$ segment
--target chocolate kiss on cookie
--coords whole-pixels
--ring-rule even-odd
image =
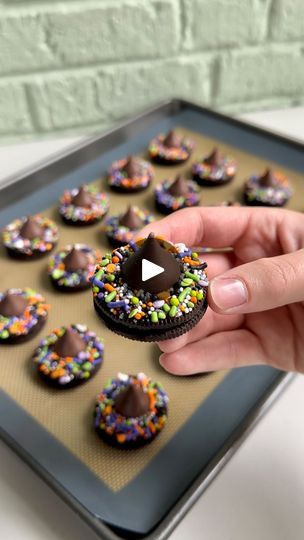
[[[31,240],[43,237],[44,231],[44,230],[37,222],[33,217],[28,217],[21,227],[19,232],[21,236],[22,237]]]
[[[76,206],[89,208],[92,206],[93,198],[91,194],[88,191],[85,186],[81,186],[79,189],[77,194],[73,197],[72,198],[72,204]]]
[[[179,148],[181,145],[181,137],[178,135],[172,130],[166,135],[166,136],[163,141],[163,145],[170,148]]]
[[[128,228],[131,230],[136,230],[140,229],[143,225],[143,222],[134,210],[133,206],[129,206],[126,212],[120,217],[119,222],[120,225]]]
[[[174,197],[186,197],[189,192],[187,181],[185,178],[180,175],[178,175],[175,180],[170,186],[167,191]]]
[[[212,166],[216,166],[220,165],[221,161],[221,157],[219,151],[219,150],[216,146],[211,153],[204,159],[204,163],[205,163]]]
[[[62,262],[63,262],[67,271],[72,272],[79,270],[83,270],[87,269],[88,265],[88,261],[89,262],[87,257],[82,251],[77,249],[74,246],[71,251],[64,257]]]
[[[86,350],[86,344],[79,334],[75,330],[74,332],[71,328],[67,328],[65,332],[55,343],[53,349],[58,355],[58,356],[62,358],[67,357],[73,357],[77,356],[79,352]]]
[[[124,278],[129,286],[136,290],[142,289],[148,292],[158,293],[167,290],[178,281],[180,274],[180,267],[179,263],[175,258],[173,254],[168,251],[161,245],[161,241],[155,238],[154,234],[150,233],[148,237],[134,254],[131,254],[127,260],[123,265],[121,270]],[[164,271],[157,275],[142,282],[142,264],[143,258],[165,269]]]
[[[140,165],[137,159],[131,156],[130,155],[127,160],[125,165],[123,169],[126,174],[127,174],[129,178],[131,178],[139,174],[140,174]]]
[[[277,184],[271,169],[269,168],[267,168],[264,173],[264,174],[260,176],[259,180],[259,184],[263,187],[276,187]]]
[[[5,317],[14,317],[12,316],[18,317],[22,315],[27,307],[28,303],[25,298],[20,295],[12,294],[8,293],[3,298],[0,303],[0,314]]]
[[[115,400],[115,411],[125,417],[134,418],[140,417],[145,414],[149,411],[149,396],[139,386],[131,384],[126,388],[120,392],[117,396]]]

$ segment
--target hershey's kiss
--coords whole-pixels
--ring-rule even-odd
[[[79,352],[86,350],[86,343],[78,333],[77,331],[73,331],[69,326],[65,331],[65,332],[55,343],[53,349],[61,358],[68,357],[73,357],[77,356]]]
[[[5,317],[13,317],[13,316],[17,317],[21,316],[24,312],[28,304],[27,300],[23,296],[11,293],[7,293],[3,298],[0,303],[0,314]]]
[[[19,233],[20,233],[21,237],[31,240],[35,239],[36,238],[42,238],[44,234],[44,229],[39,224],[33,217],[28,217],[24,222],[20,229]]]
[[[127,210],[124,214],[120,216],[119,220],[119,224],[132,230],[136,230],[140,229],[143,225],[143,221],[142,220],[135,211],[134,209],[135,208],[130,205]]]
[[[81,186],[78,191],[76,195],[72,197],[72,204],[76,206],[89,208],[92,206],[93,198],[91,194],[90,194],[85,186]]]
[[[130,179],[131,178],[140,174],[141,169],[139,161],[135,158],[131,156],[129,156],[123,168],[124,171]]]
[[[80,250],[73,247],[71,251],[63,258],[63,262],[67,271],[73,272],[79,270],[83,270],[87,269],[88,265],[88,259],[86,255]]]
[[[173,181],[168,189],[168,192],[174,197],[184,197],[188,195],[189,191],[187,180],[182,176],[178,175],[174,181]]]
[[[136,385],[131,384],[126,388],[119,392],[115,400],[115,410],[124,417],[135,418],[139,417],[145,414],[149,411],[149,404],[150,402],[148,394],[144,392],[142,388]]]
[[[211,153],[204,159],[204,163],[208,164],[209,165],[216,166],[220,165],[221,161],[222,161],[221,158],[219,151],[219,150],[216,146]]]
[[[166,135],[166,136],[163,141],[163,145],[170,148],[179,148],[181,145],[181,137],[172,130]]]
[[[271,169],[269,168],[267,168],[264,173],[264,174],[260,176],[259,180],[259,184],[263,187],[275,187],[277,184],[274,176]]]
[[[149,237],[147,238],[135,253],[131,254],[122,267],[122,274],[128,285],[133,289],[137,290],[142,289],[148,292],[157,293],[162,292],[167,290],[177,282],[180,276],[180,265],[172,253],[168,251],[161,245],[161,241],[155,238],[154,234],[150,233]],[[164,271],[157,275],[142,282],[142,264],[143,258],[165,269]]]

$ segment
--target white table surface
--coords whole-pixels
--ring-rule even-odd
[[[258,425],[219,475],[172,534],[169,540],[304,540],[304,431],[303,427],[304,405],[304,377],[298,376]],[[97,540],[96,535],[17,457],[4,444],[0,443],[0,540]],[[0,147],[0,181],[6,176],[71,144],[80,138],[65,139]],[[265,128],[304,140],[304,106],[293,109],[246,114],[242,118]]]

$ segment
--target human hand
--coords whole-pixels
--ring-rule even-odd
[[[145,236],[152,231],[174,243],[182,242],[189,246],[209,246],[215,248],[233,247],[233,252],[204,254],[203,258],[208,264],[208,276],[210,280],[208,295],[209,309],[201,321],[189,332],[177,338],[160,342],[159,346],[163,353],[160,357],[160,363],[168,371],[177,375],[186,375],[254,364],[268,364],[283,370],[304,372],[304,214],[281,209],[249,208],[198,207],[182,210],[146,227],[141,233]]]

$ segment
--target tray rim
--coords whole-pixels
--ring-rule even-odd
[[[154,120],[172,116],[186,109],[190,109],[213,117],[228,123],[274,140],[276,140],[302,151],[304,149],[304,145],[301,141],[272,132],[249,123],[185,100],[177,99],[164,101],[127,120],[119,123],[101,134],[91,136],[71,145],[63,151],[54,153],[42,162],[37,162],[19,172],[4,178],[0,189],[1,201],[7,207],[8,195],[18,193],[18,200],[33,189],[32,183],[36,181],[38,187],[42,187],[40,183],[41,177],[51,167],[62,165],[75,154],[93,147],[100,142],[107,140],[109,144],[113,138],[119,133],[123,135],[125,130],[147,121],[150,116]],[[247,436],[285,388],[294,379],[295,375],[291,373],[280,373],[275,381],[264,394],[252,413],[246,417],[237,430],[231,436],[233,443],[229,440],[222,450],[221,455],[217,455],[215,460],[203,471],[151,533],[144,537],[148,540],[165,540],[175,527],[213,479],[217,475]],[[122,537],[116,535],[109,527],[98,518],[94,518],[76,499],[63,488],[61,488],[43,468],[39,472],[39,465],[14,441],[10,439],[9,435],[0,430],[0,434],[7,444],[34,470],[41,476],[52,489],[56,492],[99,534],[111,540],[118,540]],[[42,185],[45,185],[49,179],[45,179]],[[55,178],[60,173],[56,169]],[[23,185],[22,191],[20,188],[22,181]],[[88,157],[87,162],[92,158]]]

